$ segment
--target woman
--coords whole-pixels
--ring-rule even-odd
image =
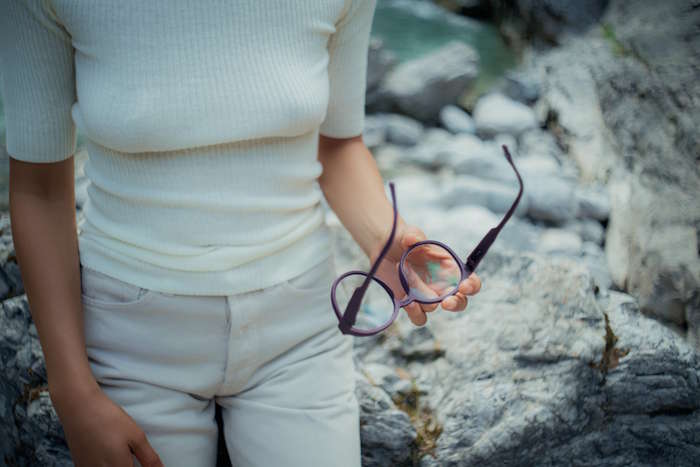
[[[221,404],[225,442],[234,465],[360,465],[358,406],[353,392],[352,340],[339,332],[327,293],[335,272],[328,229],[323,222],[322,195],[370,259],[376,258],[391,228],[392,208],[372,156],[362,142],[368,40],[376,0],[329,0],[210,2],[166,1],[78,2],[74,0],[6,0],[1,7],[3,89],[10,168],[10,208],[16,253],[46,361],[49,391],[76,466],[125,465],[210,466],[215,464],[217,433],[213,404]],[[405,295],[396,277],[396,263],[408,245],[425,238],[422,230],[401,220],[390,252],[379,273],[400,297]],[[90,182],[83,221],[76,230],[73,157],[77,126],[85,136],[89,157],[84,170]],[[474,274],[460,285],[460,293],[440,303],[446,310],[465,310],[468,295],[480,290],[479,278]],[[405,309],[414,324],[423,326],[433,306],[414,303]]]

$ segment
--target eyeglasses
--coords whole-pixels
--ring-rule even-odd
[[[424,240],[411,245],[403,254],[400,260],[398,269],[400,282],[407,296],[398,301],[391,287],[374,275],[393,242],[395,234],[398,215],[395,193],[394,182],[389,182],[394,210],[393,224],[389,238],[368,272],[352,270],[345,273],[335,279],[331,288],[331,300],[334,311],[339,321],[339,328],[343,334],[349,334],[357,336],[371,336],[384,330],[392,324],[398,315],[399,309],[413,302],[428,304],[437,303],[458,292],[460,283],[472,273],[486,254],[505,224],[515,211],[523,192],[523,182],[506,145],[502,145],[502,149],[507,160],[515,172],[519,183],[518,195],[501,221],[496,227],[491,228],[469,255],[464,263],[454,251],[444,243],[434,240]]]

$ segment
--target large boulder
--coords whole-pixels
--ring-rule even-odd
[[[478,74],[479,57],[475,49],[463,42],[454,40],[420,57],[400,63],[389,71],[379,85],[379,89],[367,106],[373,111],[396,111],[410,116],[422,122],[434,125],[438,124],[440,109],[449,104],[455,104],[462,95],[475,80]]]
[[[577,161],[584,179],[608,183],[610,187],[609,222],[605,247],[612,278],[616,286],[636,296],[643,311],[688,330],[688,336],[700,345],[700,257],[697,252],[700,228],[700,170],[698,155],[700,140],[697,124],[700,119],[700,82],[697,78],[700,44],[697,26],[700,22],[700,11],[693,1],[658,2],[650,0],[612,1],[602,21],[603,25],[582,37],[572,38],[563,46],[539,57],[537,69],[543,82],[543,96],[561,143]]]
[[[667,465],[692,466],[700,454],[697,434],[700,430],[700,363],[697,352],[678,335],[638,312],[636,300],[624,293],[597,291],[586,268],[570,259],[550,259],[537,255],[491,254],[482,262],[482,292],[471,300],[465,312],[453,313],[439,309],[429,315],[429,324],[420,328],[411,325],[403,313],[396,324],[381,337],[355,341],[361,367],[380,364],[396,368],[392,381],[398,376],[412,382],[408,396],[403,385],[375,382],[376,387],[384,389],[409,415],[417,433],[415,441],[405,446],[414,455],[412,461],[392,465],[450,466],[473,465],[594,465]]]

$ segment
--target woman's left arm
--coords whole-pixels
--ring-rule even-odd
[[[393,207],[386,194],[382,178],[373,156],[364,143],[361,135],[348,138],[332,138],[320,134],[318,158],[324,169],[318,180],[328,204],[372,263],[379,254],[391,232],[393,213]],[[377,272],[377,276],[383,279],[402,298],[405,294],[398,278],[397,268],[401,255],[409,246],[418,241],[425,240],[426,236],[420,228],[406,224],[399,212],[395,239]],[[463,311],[467,304],[467,295],[474,295],[480,290],[481,282],[477,275],[473,273],[460,284],[458,293],[443,300],[440,304],[444,309],[452,311]],[[418,326],[423,325],[427,320],[426,312],[431,312],[437,308],[438,304],[419,304],[415,302],[405,307],[411,321]]]

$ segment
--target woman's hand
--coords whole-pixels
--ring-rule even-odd
[[[417,227],[408,225],[401,221],[397,225],[393,243],[379,265],[375,275],[386,283],[393,291],[397,299],[404,299],[406,294],[399,278],[398,270],[400,259],[404,252],[413,244],[428,239],[423,231]],[[435,310],[440,304],[444,310],[453,311],[462,311],[466,308],[468,300],[466,296],[478,293],[481,287],[480,277],[473,273],[459,284],[459,291],[455,294],[446,298],[441,303],[427,304],[413,302],[404,307],[412,323],[418,326],[423,326],[427,321],[427,313]],[[381,250],[382,244],[369,256],[370,264],[374,263]]]
[[[143,467],[163,467],[163,463],[148,441],[144,432],[124,410],[110,399],[100,388],[86,391],[86,395],[68,394],[64,397],[51,396],[54,407],[62,423],[66,439],[74,464],[78,467],[106,466],[113,467],[134,467],[132,452]]]

